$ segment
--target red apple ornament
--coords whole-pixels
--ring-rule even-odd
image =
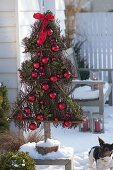
[[[23,121],[23,115],[22,114],[18,114],[16,117],[17,119],[21,121],[22,119]]]
[[[45,120],[44,119],[44,116],[42,114],[38,114],[37,116],[36,114],[36,120],[41,121]]]
[[[39,63],[38,62],[34,62],[33,65],[34,68],[37,69],[40,67]]]
[[[38,73],[35,71],[34,70],[31,74],[31,77],[35,79],[36,78],[38,77]]]
[[[71,128],[70,127],[72,126],[72,122],[70,121],[66,121],[63,123],[63,127]]]
[[[56,44],[55,44],[51,46],[51,50],[54,52],[58,52],[59,50],[59,46]]]
[[[53,92],[49,93],[50,100],[51,99],[55,99],[57,95],[55,92]]]
[[[60,110],[64,110],[66,107],[65,103],[61,102],[59,103],[58,104],[58,109]]]
[[[27,114],[31,114],[31,108],[27,107],[24,108],[24,113]]]
[[[50,59],[46,56],[44,57],[42,57],[41,61],[43,64],[47,64],[49,60]]]
[[[29,95],[28,98],[29,103],[30,102],[34,102],[36,99],[37,98],[33,95]]]
[[[28,128],[31,130],[33,130],[37,129],[37,127],[36,123],[30,123]]]
[[[49,85],[47,84],[43,84],[41,87],[41,89],[47,91],[49,89]]]
[[[57,81],[57,77],[55,76],[51,76],[50,79],[50,81],[55,82]]]
[[[64,75],[65,78],[68,79],[71,77],[71,73],[69,72],[65,72]]]

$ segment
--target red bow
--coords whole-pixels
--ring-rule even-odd
[[[39,32],[39,36],[37,42],[37,43],[41,45],[45,42],[47,35],[47,30],[45,29],[48,24],[49,21],[53,21],[54,20],[54,16],[52,14],[48,14],[34,13],[33,17],[36,19],[38,19],[42,21],[41,31]]]

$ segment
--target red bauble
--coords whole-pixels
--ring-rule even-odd
[[[71,116],[71,114],[70,113],[66,113],[65,116],[68,120]]]
[[[16,117],[16,119],[21,120],[23,120],[23,115],[22,114],[18,114]]]
[[[57,77],[60,78],[61,78],[61,74],[57,74]]]
[[[33,95],[29,95],[28,98],[29,103],[30,102],[34,102],[36,99],[37,98]]]
[[[38,62],[34,62],[36,63],[33,63],[33,67],[36,69],[38,69],[40,66]]]
[[[40,72],[41,77],[42,76],[45,76],[46,75],[45,72]]]
[[[51,57],[51,61],[56,61],[56,57]]]
[[[49,89],[49,85],[47,84],[43,84],[41,87],[41,89],[47,91]]]
[[[70,72],[66,72],[65,74],[64,72],[64,76],[67,80],[68,79],[71,77],[71,73]]]
[[[20,73],[19,77],[21,78],[19,79],[23,79],[23,74],[20,70],[19,74]]]
[[[39,69],[42,70],[45,68],[42,66],[40,66]]]
[[[41,56],[41,52],[39,52],[41,51],[37,52],[37,56],[40,57]]]
[[[65,103],[61,102],[57,104],[59,105],[58,106],[59,110],[64,110],[66,107]]]
[[[70,127],[72,126],[72,122],[70,121],[66,121],[63,123],[63,127],[71,128]]]
[[[28,128],[31,130],[33,130],[37,129],[37,125],[34,123],[30,123]]]
[[[57,77],[55,76],[51,76],[50,79],[50,81],[55,82],[57,81]]]
[[[52,44],[51,50],[54,52],[58,52],[59,50],[59,46],[55,44],[53,46]]]
[[[39,103],[42,105],[46,104],[45,103],[42,99]]]
[[[42,44],[42,40],[40,39],[39,40],[38,38],[37,43],[39,46]]]
[[[45,120],[44,119],[44,116],[42,114],[38,114],[37,116],[36,114],[36,120],[41,121]]]
[[[47,64],[49,60],[50,59],[46,56],[44,57],[42,57],[41,61],[43,64]]]
[[[47,35],[50,36],[53,34],[53,30],[50,28],[48,28],[47,31]]]
[[[31,74],[32,79],[33,78],[37,78],[38,77],[38,73],[35,71],[34,70]]]
[[[31,108],[27,107],[24,108],[24,113],[27,114],[31,114]]]
[[[57,118],[58,117],[54,118],[54,122],[56,122],[56,123],[60,120]]]
[[[55,43],[56,39],[55,38],[51,38],[50,41],[51,43]]]
[[[55,99],[57,95],[55,92],[51,92],[50,94],[49,92],[49,96],[51,99]]]

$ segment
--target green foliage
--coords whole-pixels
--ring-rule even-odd
[[[75,57],[75,58],[77,61],[78,68],[88,68],[88,64],[86,59],[81,56],[80,51],[81,47],[84,42],[77,42],[74,47]],[[90,75],[89,71],[79,71],[79,75],[81,80],[84,80],[89,78],[89,73]]]
[[[7,95],[7,88],[6,87],[2,85],[0,88],[0,131],[4,131],[4,130],[8,129],[8,120],[7,122],[9,111],[9,103]]]
[[[21,152],[13,152],[15,153],[11,152],[8,152],[8,153],[0,155],[0,169],[3,170],[35,170],[35,162],[27,153]]]

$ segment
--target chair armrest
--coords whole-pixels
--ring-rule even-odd
[[[105,84],[105,81],[99,80],[72,80],[72,84],[78,85],[76,84],[82,85],[87,84],[88,85],[92,85],[97,84],[101,85]]]

